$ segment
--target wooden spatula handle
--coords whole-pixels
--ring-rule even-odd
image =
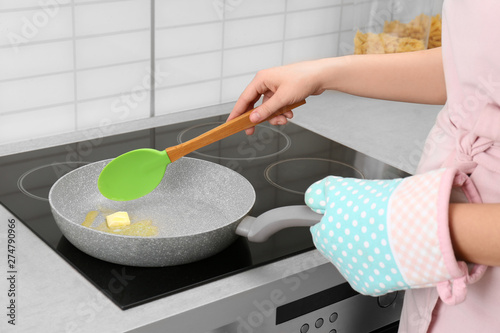
[[[252,123],[249,118],[250,115],[253,109],[201,135],[181,144],[165,149],[171,162],[173,162],[186,155],[196,150],[206,146],[212,143],[220,140],[261,123],[269,120],[288,111],[293,109],[306,103],[305,100],[284,107],[269,117],[257,123]]]

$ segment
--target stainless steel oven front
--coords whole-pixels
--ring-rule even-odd
[[[230,323],[207,333],[364,333],[381,332],[388,333],[397,332],[398,324],[403,301],[403,292],[397,292],[378,297],[373,297],[361,295],[354,291],[330,263],[325,263],[318,266],[290,275],[282,277],[280,280],[247,293],[226,306],[240,308],[240,314]],[[319,254],[312,251],[303,265],[307,265],[307,261],[322,261]]]

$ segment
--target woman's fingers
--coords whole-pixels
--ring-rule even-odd
[[[291,111],[276,117],[270,120],[269,121],[270,124],[275,125],[285,125],[288,121],[288,120],[293,118],[293,114]]]
[[[240,115],[254,108],[254,104],[260,99],[260,94],[259,96],[253,99],[249,99],[249,100],[245,97],[240,96],[232,110],[226,121],[228,121],[239,116]]]
[[[265,83],[265,76],[257,74],[253,79],[247,87],[243,91],[239,97],[234,107],[227,120],[230,120],[254,108],[254,104],[264,95],[269,91]]]
[[[255,91],[251,89],[251,85],[249,85],[240,96],[237,101],[233,109],[228,117],[226,121],[229,121],[254,108],[254,105],[260,98],[262,96]],[[245,131],[247,135],[252,135],[256,129],[253,127],[246,130]]]
[[[279,90],[270,97],[264,99],[263,103],[254,110],[250,116],[250,120],[255,123],[259,122],[269,117],[275,113],[282,108],[290,104],[292,104],[287,101],[281,97],[280,90]]]

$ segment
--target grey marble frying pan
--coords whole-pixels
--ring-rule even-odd
[[[49,194],[49,203],[56,222],[65,237],[80,250],[94,257],[107,261],[124,265],[150,267],[169,266],[194,262],[213,255],[227,247],[241,234],[253,241],[263,241],[280,229],[291,226],[307,226],[318,222],[321,216],[312,212],[305,206],[286,207],[284,212],[279,209],[263,214],[256,219],[247,215],[253,206],[256,194],[250,182],[241,175],[226,167],[207,161],[184,157],[168,166],[165,176],[160,184],[153,192],[139,199],[123,202],[113,201],[102,196],[97,187],[97,180],[101,170],[110,160],[97,162],[83,166],[63,176],[52,187]],[[152,237],[126,236],[111,234],[80,225],[88,212],[96,210],[104,212],[127,211],[132,220],[151,220],[158,228],[158,235]],[[104,214],[100,214],[92,226],[96,226],[104,221]]]

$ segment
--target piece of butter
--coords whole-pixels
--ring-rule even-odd
[[[121,211],[120,211],[107,216],[106,217],[106,221],[108,228],[116,228],[130,225],[130,220],[127,212]]]

